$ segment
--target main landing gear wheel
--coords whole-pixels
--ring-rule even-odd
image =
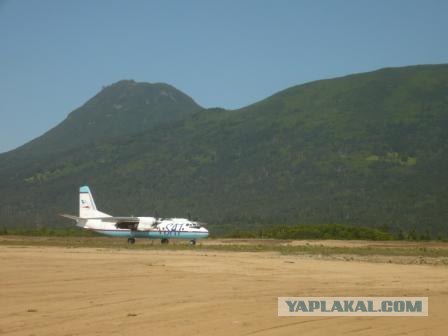
[[[190,240],[190,243],[189,241],[190,245],[196,245],[196,240],[192,239],[194,240]]]
[[[128,244],[132,245],[133,244],[135,243],[135,238],[130,237],[130,238],[127,239]]]
[[[161,244],[168,244],[169,243],[169,239],[165,238],[162,238],[161,240]]]

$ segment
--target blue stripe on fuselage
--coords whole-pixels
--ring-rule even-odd
[[[201,232],[187,231],[142,231],[120,230],[105,230],[89,229],[91,230],[104,235],[115,237],[133,237],[137,238],[160,239],[164,238],[173,239],[197,239],[204,238],[208,237],[208,233]]]

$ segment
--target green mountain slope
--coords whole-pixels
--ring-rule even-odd
[[[429,230],[434,234],[447,234],[448,210],[448,64],[385,69],[374,72],[315,82],[290,88],[253,105],[237,110],[208,109],[142,133],[97,142],[80,150],[75,148],[53,155],[51,160],[34,157],[32,162],[16,164],[13,170],[0,169],[0,177],[4,183],[0,191],[9,198],[1,203],[1,218],[3,223],[63,223],[53,215],[57,212],[76,212],[77,186],[89,183],[97,196],[97,205],[106,211],[118,214],[152,214],[156,211],[163,216],[185,216],[188,212],[214,224],[217,231],[236,226],[241,228],[282,223],[346,223],[360,225],[402,227]],[[10,159],[0,156],[0,164],[6,167]]]
[[[46,133],[21,147],[12,154],[17,156],[24,155],[38,156],[44,154],[51,154],[91,143],[142,132],[169,122],[182,119],[201,109],[190,97],[170,85],[162,83],[151,84],[147,83],[140,83],[130,80],[123,80],[104,88],[95,96],[89,100],[81,107],[71,112],[64,121]]]

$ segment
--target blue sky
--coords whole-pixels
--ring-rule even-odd
[[[238,108],[254,102],[290,86],[314,80],[367,71],[383,67],[448,62],[448,1],[388,0],[265,1],[261,0],[217,1],[92,1],[0,0],[0,153],[12,149],[40,135],[62,121],[69,113],[95,94],[104,86],[122,79],[134,79],[138,81],[169,83],[188,94],[204,107]]]

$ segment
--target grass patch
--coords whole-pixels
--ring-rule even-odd
[[[159,241],[143,242],[132,245],[128,245],[123,239],[96,237],[10,237],[7,239],[0,239],[0,245],[7,246],[48,246],[72,248],[105,248],[129,250],[149,250],[172,251],[212,251],[245,252],[275,252],[285,255],[355,255],[366,256],[370,255],[393,256],[411,256],[434,257],[448,257],[448,248],[432,247],[419,247],[403,245],[403,247],[392,246],[390,247],[374,247],[370,246],[360,247],[342,247],[326,246],[322,244],[292,245],[285,244],[285,241],[270,241],[265,243],[261,240],[251,243],[228,243],[224,242],[215,244],[204,243],[198,242],[197,246],[193,246],[184,241],[172,241],[167,245],[162,245]]]

